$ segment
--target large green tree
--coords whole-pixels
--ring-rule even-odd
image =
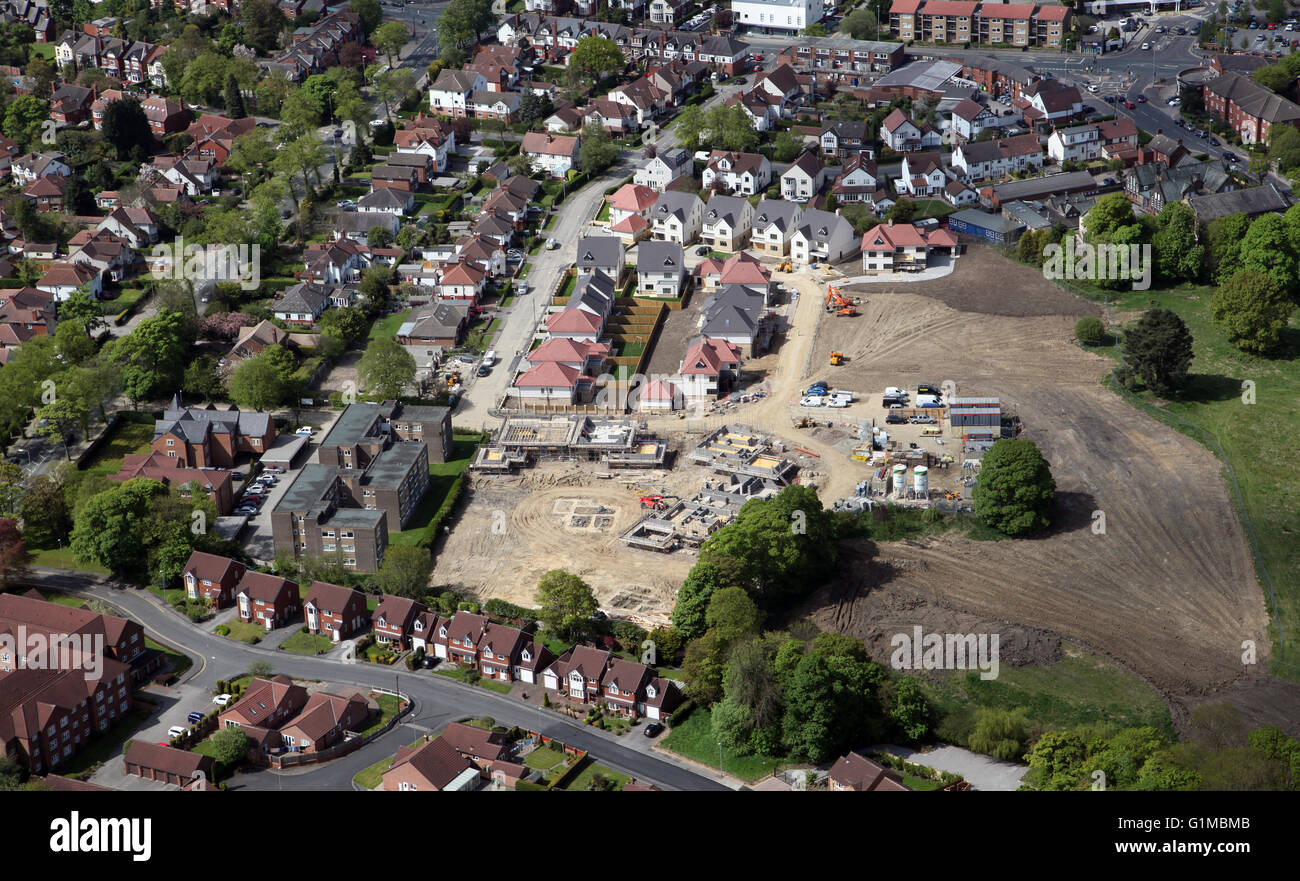
[[[1293,294],[1300,289],[1300,255],[1296,250],[1296,244],[1288,224],[1280,215],[1270,213],[1262,215],[1254,220],[1241,243],[1238,268],[1257,271],[1269,276],[1287,292]]]
[[[560,569],[545,572],[537,586],[537,599],[540,607],[539,618],[550,632],[566,638],[585,632],[589,627],[592,616],[598,611],[597,600],[590,586],[581,577]]]
[[[418,599],[428,592],[429,578],[432,571],[432,559],[428,549],[413,545],[391,544],[385,553],[384,559],[375,577],[375,583],[382,593],[395,596]]]
[[[1252,269],[1240,269],[1216,289],[1211,306],[1214,319],[1227,335],[1230,342],[1244,351],[1254,354],[1267,354],[1277,348],[1288,325],[1294,304],[1283,287],[1273,277]]]
[[[414,381],[416,370],[415,360],[407,349],[390,336],[371,341],[358,365],[358,375],[369,392],[385,399],[395,399],[402,396]]]
[[[1008,535],[1023,536],[1042,531],[1049,525],[1054,505],[1055,483],[1050,467],[1035,443],[1027,439],[999,439],[985,455],[973,493],[975,514],[984,523]]]
[[[1200,274],[1204,260],[1204,249],[1197,241],[1197,222],[1191,208],[1181,202],[1171,202],[1164,207],[1159,216],[1158,228],[1151,241],[1159,277],[1171,282],[1195,280]]]
[[[1125,365],[1153,391],[1161,396],[1170,394],[1184,386],[1193,356],[1192,335],[1180,317],[1169,309],[1156,308],[1145,313],[1125,331],[1123,352]]]

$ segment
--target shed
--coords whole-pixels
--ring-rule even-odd
[[[956,233],[986,240],[1001,244],[1007,244],[1018,239],[1024,228],[1013,221],[981,210],[972,208],[955,212],[948,217],[948,228]]]

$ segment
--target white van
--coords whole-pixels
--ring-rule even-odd
[[[495,350],[488,350],[483,357],[483,363],[487,366],[494,366],[497,362],[497,356]]]

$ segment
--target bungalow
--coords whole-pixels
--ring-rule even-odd
[[[390,212],[399,216],[404,216],[413,210],[415,203],[415,197],[413,192],[394,188],[381,187],[370,192],[360,198],[357,202],[356,210],[361,213]]]
[[[666,241],[645,241],[638,246],[637,269],[638,282],[636,287],[640,293],[661,297],[675,298],[681,295],[686,277],[683,249],[681,243]]]
[[[638,131],[640,127],[635,109],[626,104],[603,98],[598,98],[590,101],[584,110],[584,124],[593,124],[619,135],[624,135]]]
[[[750,237],[754,211],[753,205],[745,198],[713,193],[704,209],[701,238],[704,244],[709,245],[719,250],[731,252],[738,251],[746,246]]]
[[[580,146],[580,140],[577,136],[569,137],[540,132],[531,132],[524,135],[521,146],[521,153],[529,159],[534,171],[546,173],[554,178],[564,178],[575,167]]]
[[[653,224],[653,238],[657,241],[673,242],[682,245],[692,244],[698,237],[702,227],[704,204],[693,192],[679,192],[670,190],[659,196],[650,214],[650,218]]]
[[[277,729],[297,714],[307,703],[309,696],[306,688],[293,682],[288,676],[282,674],[267,678],[255,678],[250,681],[242,698],[219,715],[219,725],[223,728],[237,727],[246,729]]]
[[[315,753],[329,748],[342,740],[346,732],[358,731],[377,708],[372,709],[370,702],[359,693],[344,697],[324,692],[317,692],[312,694],[300,712],[290,721],[279,729],[281,742],[288,752],[301,753]]]
[[[439,736],[418,747],[400,746],[391,767],[382,774],[384,791],[473,791],[479,786],[482,776],[481,770],[472,760],[460,754],[451,744]]]
[[[296,616],[299,610],[300,591],[297,584],[284,578],[266,573],[247,572],[241,579],[235,591],[239,617],[246,623],[258,623],[268,631],[286,624]]]
[[[301,282],[286,289],[282,296],[272,304],[272,312],[274,317],[289,324],[301,327],[311,327],[324,311],[328,302],[329,286],[312,282]]]
[[[313,634],[326,633],[336,642],[349,638],[363,628],[369,616],[364,595],[358,591],[327,583],[317,581],[312,583],[304,607],[308,631]]]
[[[899,774],[857,753],[851,752],[836,761],[832,767],[829,776],[829,790],[834,791],[910,791],[909,787],[904,784]]]
[[[449,722],[440,737],[446,741],[462,756],[469,759],[485,769],[493,762],[506,761],[509,757],[510,751],[502,735],[498,732],[458,722]]]
[[[788,254],[791,240],[802,216],[803,210],[800,205],[782,200],[765,199],[759,202],[755,209],[752,227],[751,246],[753,250],[780,257]]]
[[[584,120],[583,112],[571,104],[567,104],[558,108],[543,122],[545,130],[552,133],[577,132],[582,128]]]
[[[450,349],[458,346],[463,339],[468,323],[469,306],[465,303],[439,302],[413,312],[407,321],[400,326],[396,333],[397,340],[409,349],[417,362],[417,367],[433,366],[435,355],[434,348]]]

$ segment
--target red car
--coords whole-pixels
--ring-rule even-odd
[[[1126,109],[1135,109],[1136,106],[1134,102],[1130,101],[1124,101],[1124,105]]]

